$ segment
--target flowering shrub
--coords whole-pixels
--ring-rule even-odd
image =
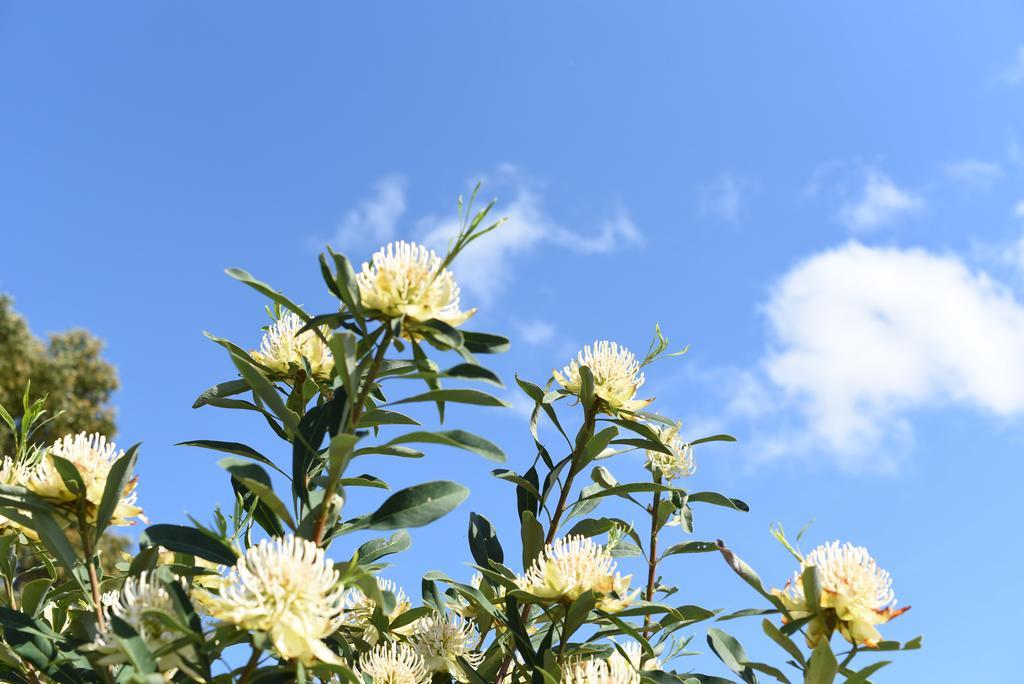
[[[231,511],[214,510],[211,524],[147,526],[140,536],[140,551],[104,573],[96,546],[107,527],[144,522],[134,470],[137,447],[122,451],[99,435],[69,435],[40,450],[28,438],[46,422],[43,402],[26,400],[21,422],[0,411],[17,447],[0,465],[0,568],[6,591],[0,609],[0,677],[10,682],[265,682],[593,684],[726,682],[728,678],[694,672],[687,664],[689,638],[699,630],[732,676],[742,681],[867,682],[886,660],[854,665],[855,656],[918,647],[884,640],[878,628],[907,609],[896,609],[889,577],[862,548],[834,542],[803,555],[777,530],[778,538],[799,562],[794,575],[782,588],[766,589],[757,574],[721,542],[690,540],[668,544],[665,538],[692,535],[694,510],[705,504],[746,512],[741,500],[681,486],[694,475],[700,444],[733,440],[727,434],[684,440],[679,422],[647,410],[654,400],[637,396],[652,363],[671,354],[659,328],[644,358],[611,341],[595,341],[540,385],[517,376],[516,383],[532,404],[533,459],[493,473],[512,488],[522,558],[507,558],[495,527],[481,515],[469,513],[469,555],[476,573],[468,585],[433,570],[423,577],[421,606],[380,573],[383,559],[410,547],[409,528],[427,525],[457,508],[468,490],[452,481],[424,482],[390,494],[373,512],[349,512],[344,491],[353,487],[389,489],[382,479],[350,468],[365,455],[422,458],[436,445],[459,448],[493,461],[507,460],[501,448],[484,438],[459,429],[427,430],[401,411],[408,403],[435,406],[442,424],[449,403],[501,408],[506,402],[466,383],[503,384],[478,358],[507,349],[506,338],[464,328],[475,310],[464,310],[450,265],[468,245],[500,226],[486,221],[491,205],[473,214],[471,200],[447,255],[404,241],[384,246],[357,271],[346,257],[329,250],[320,259],[321,275],[336,304],[314,315],[242,269],[227,273],[270,298],[275,318],[256,351],[210,335],[224,349],[237,375],[201,393],[194,406],[253,412],[284,442],[291,459],[273,459],[242,443],[199,439],[185,445],[219,452],[235,498]],[[765,607],[728,614],[672,600],[677,590],[659,575],[659,563],[671,555],[716,553],[765,600]],[[699,623],[760,615],[765,634],[785,651],[785,669],[750,660],[734,636]],[[644,456],[646,480],[619,482],[609,468],[631,450]],[[607,514],[614,500],[638,510],[638,525]],[[367,529],[393,532],[355,547],[345,535]],[[38,568],[19,567],[19,546],[43,561],[41,579]],[[630,557],[642,559],[642,574],[625,573],[619,564]],[[564,444],[549,446],[540,439],[542,420]]]

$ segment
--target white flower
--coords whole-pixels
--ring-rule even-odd
[[[593,346],[587,345],[561,372],[553,371],[553,376],[562,387],[573,394],[579,395],[581,387],[580,367],[585,366],[590,369],[594,379],[595,394],[600,401],[601,411],[615,416],[621,411],[637,411],[651,403],[654,399],[640,400],[634,399],[637,391],[643,384],[645,379],[635,355],[626,348],[609,341],[595,341]]]
[[[678,478],[691,476],[696,470],[696,463],[694,459],[692,447],[678,436],[681,425],[677,424],[672,426],[655,427],[659,440],[671,453],[654,450],[646,450],[647,468],[668,481]]]
[[[27,482],[27,487],[36,494],[58,504],[64,504],[78,500],[80,496],[70,490],[54,464],[53,457],[61,457],[74,464],[85,486],[86,511],[88,520],[94,522],[105,488],[111,467],[124,453],[99,433],[90,434],[83,432],[76,435],[68,435],[56,441],[47,451]],[[145,521],[141,508],[135,505],[137,495],[135,491],[138,478],[132,478],[125,486],[110,523],[119,526],[135,525],[134,517]]]
[[[834,611],[840,633],[851,643],[873,647],[881,640],[881,635],[875,627],[907,611],[909,607],[897,609],[889,573],[879,567],[865,548],[833,541],[817,547],[803,558],[800,569],[781,591],[776,589],[771,592],[780,598],[796,619],[813,615],[804,592],[802,579],[803,571],[812,566],[817,568],[822,590],[820,604],[825,611]],[[829,622],[817,616],[808,627],[808,643],[830,634]]]
[[[476,639],[472,622],[457,616],[432,615],[418,620],[416,629],[412,637],[412,648],[423,657],[426,669],[432,672],[445,672],[462,682],[469,681],[458,661],[459,656],[463,658],[476,670],[484,660],[484,654],[473,650]]]
[[[327,344],[316,331],[308,330],[299,335],[295,334],[306,324],[299,316],[289,311],[267,329],[261,342],[260,350],[251,352],[251,357],[269,371],[274,379],[293,380],[299,372],[305,370],[303,359],[307,361],[315,379],[323,381],[329,379],[334,365],[333,356]],[[329,328],[322,326],[319,332],[326,338],[331,334]]]
[[[33,468],[22,462],[17,462],[13,459],[5,456],[0,464],[0,484],[5,485],[27,487],[33,474]],[[32,539],[38,539],[37,533],[29,528],[0,515],[0,534],[10,531],[19,531]],[[26,518],[32,515],[27,511],[21,511]]]
[[[641,679],[640,671],[661,670],[660,660],[653,658],[642,664],[643,653],[639,643],[630,642],[620,646],[625,656],[617,649],[608,659],[592,658],[571,658],[562,669],[562,684],[640,684]]]
[[[616,571],[616,565],[610,553],[602,546],[583,536],[569,536],[546,546],[525,574],[515,579],[518,588],[542,599],[556,601],[571,602],[587,591],[592,591],[598,595],[597,607],[608,612],[616,612],[624,608],[635,599],[640,590],[629,593],[630,574],[624,577]]]
[[[459,326],[475,313],[475,309],[463,312],[460,308],[459,289],[451,272],[442,268],[442,260],[431,250],[421,245],[399,241],[388,244],[373,255],[370,263],[363,263],[356,280],[363,306],[379,312],[382,316],[390,318],[404,317],[414,324],[436,319],[453,326]]]
[[[285,659],[298,659],[307,665],[316,660],[332,663],[339,662],[337,656],[321,641],[336,630],[342,619],[344,589],[339,583],[339,574],[321,549],[311,541],[290,536],[265,540],[248,549],[226,576],[224,585],[217,595],[197,589],[197,594],[205,596],[199,603],[212,617],[245,629],[266,632],[278,654]]]
[[[129,624],[142,639],[151,652],[155,652],[183,636],[152,613],[162,613],[173,617],[177,615],[174,601],[163,582],[152,574],[144,572],[137,577],[127,577],[119,591],[106,592],[102,595],[101,603],[107,617],[106,628],[98,633],[92,647],[101,654],[100,664],[107,665],[131,662],[114,635],[110,621],[113,616]],[[174,651],[160,656],[158,664],[162,671],[175,670],[182,665],[181,656],[194,657],[194,648],[189,645],[184,647],[184,653]]]
[[[345,610],[343,623],[363,629],[362,639],[373,646],[379,639],[378,631],[373,624],[372,618],[377,605],[373,598],[367,595],[360,588],[353,588],[344,596]],[[394,608],[386,616],[390,622],[411,608],[411,603],[405,591],[391,580],[377,577],[376,581],[380,592],[390,592],[394,597]],[[415,622],[393,631],[403,635],[411,633],[415,627]]]
[[[423,658],[408,645],[388,643],[377,647],[361,656],[358,663],[359,673],[369,675],[373,684],[428,684],[430,680],[430,674],[426,669]]]

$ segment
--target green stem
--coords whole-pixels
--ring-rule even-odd
[[[596,408],[585,409],[584,424],[571,456],[569,471],[560,492],[559,499],[551,519],[548,532],[545,539],[545,545],[551,544],[556,536],[562,516],[567,508],[568,499],[574,480],[580,469],[577,460],[594,434],[597,414]],[[512,660],[512,655],[507,655],[501,665],[495,679],[496,684],[500,684],[506,675]],[[532,612],[533,605],[526,605],[521,612],[521,620],[525,624]]]
[[[240,676],[239,680],[239,684],[247,684],[256,668],[259,660],[262,654],[262,649],[253,647],[253,651]]]
[[[351,409],[349,416],[349,432],[354,433],[374,383],[392,339],[392,333],[390,328],[386,328],[383,338],[365,378],[363,384]],[[321,545],[326,531],[328,519],[333,508],[333,494],[338,482],[332,478],[327,484],[326,490],[321,507],[321,511],[314,529],[313,540],[317,545]]]
[[[658,511],[660,503],[661,492],[657,489],[653,495],[651,514],[651,524],[648,563],[648,579],[645,600],[653,603],[656,582],[658,557],[657,559],[658,518]],[[643,636],[646,640],[652,631],[652,615],[646,614],[644,622]],[[654,473],[654,484],[661,484],[661,474]]]

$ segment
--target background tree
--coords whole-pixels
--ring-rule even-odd
[[[48,341],[43,341],[32,334],[24,318],[14,310],[12,299],[6,295],[0,295],[0,404],[8,408],[16,419],[20,419],[25,389],[30,382],[32,397],[47,396],[48,415],[54,418],[36,433],[35,438],[39,444],[50,443],[63,435],[82,431],[98,432],[110,438],[115,434],[114,409],[109,403],[112,392],[119,386],[115,368],[100,356],[104,343],[84,329],[75,329],[50,335]],[[12,436],[0,433],[0,454],[10,454],[13,448]]]

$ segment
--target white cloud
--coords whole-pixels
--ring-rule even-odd
[[[962,184],[980,187],[989,187],[1001,178],[1003,174],[1003,169],[999,164],[976,159],[968,158],[944,164],[942,168],[945,174],[952,180]]]
[[[1024,219],[1024,200],[1020,200],[1015,204],[1014,211],[1014,216],[1019,219]]]
[[[555,333],[555,329],[553,325],[546,321],[538,320],[534,320],[523,323],[519,326],[519,336],[525,343],[534,345],[541,344],[551,340]]]
[[[406,210],[406,182],[401,176],[392,175],[382,178],[375,184],[373,196],[364,200],[356,207],[348,211],[338,225],[332,245],[337,250],[348,250],[358,246],[368,246],[375,247],[391,240],[396,232],[396,224]]]
[[[1002,80],[1009,85],[1019,85],[1024,83],[1024,44],[1017,49],[1013,63],[1003,70],[1002,75]]]
[[[699,208],[702,215],[717,218],[731,223],[739,218],[746,200],[746,194],[752,186],[750,182],[727,173],[721,176],[712,183],[700,189]]]
[[[856,199],[845,204],[839,209],[839,218],[849,229],[864,231],[874,229],[891,222],[904,215],[918,211],[924,206],[923,198],[908,190],[898,187],[886,174],[874,169],[867,169],[863,188]]]
[[[777,282],[765,308],[773,341],[757,369],[736,381],[732,411],[784,425],[783,429],[769,428],[758,449],[767,458],[789,454],[830,454],[842,468],[854,470],[885,470],[895,468],[899,450],[912,439],[910,411],[951,405],[966,406],[997,417],[1020,416],[1024,408],[1024,307],[1008,289],[982,272],[972,272],[959,258],[918,249],[876,248],[854,241],[804,260]]]
[[[498,171],[507,178],[511,173],[514,197],[509,203],[500,203],[495,209],[495,217],[507,217],[507,222],[497,230],[469,246],[455,263],[454,268],[460,285],[484,304],[490,303],[511,281],[514,259],[543,244],[553,244],[571,251],[584,254],[608,253],[623,246],[639,246],[643,244],[642,234],[622,207],[610,217],[602,221],[595,232],[569,230],[545,212],[542,196],[512,170],[505,168]],[[423,242],[437,249],[444,249],[459,229],[456,219],[441,220],[428,218],[420,222]]]

